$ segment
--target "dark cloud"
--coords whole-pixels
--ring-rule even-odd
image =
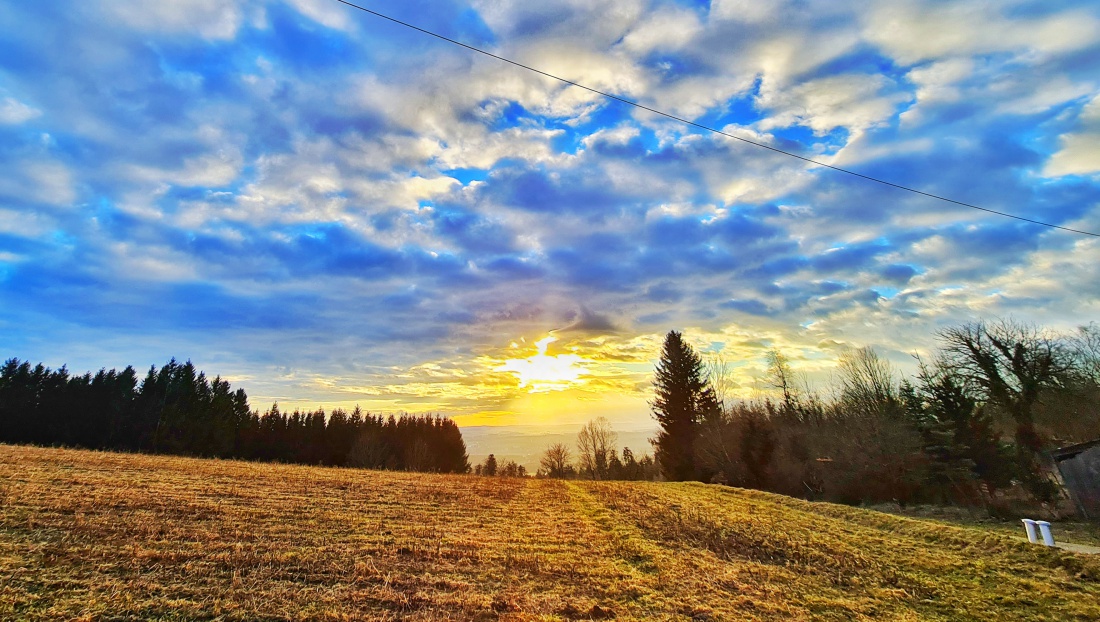
[[[481,193],[485,200],[521,210],[548,214],[568,212],[583,213],[596,220],[600,220],[602,216],[624,202],[623,198],[610,190],[608,181],[594,171],[580,171],[573,169],[552,172],[538,169],[525,170],[516,168],[508,168],[491,176],[490,183],[484,186]]]
[[[492,272],[503,275],[510,279],[523,280],[537,279],[545,276],[545,271],[535,261],[525,261],[521,258],[506,256],[493,259],[484,265],[485,269]]]
[[[916,268],[910,265],[902,264],[892,264],[883,268],[881,272],[882,277],[891,283],[898,285],[903,285],[909,282],[919,272]]]
[[[652,302],[666,304],[671,304],[679,302],[683,297],[683,291],[670,282],[664,281],[652,285],[646,288],[645,294],[646,298]]]
[[[725,309],[729,309],[738,311],[752,315],[761,316],[767,316],[772,314],[772,310],[763,302],[756,300],[747,300],[731,299],[719,305]]]
[[[499,222],[494,222],[475,212],[455,207],[443,206],[433,212],[431,219],[439,236],[457,243],[464,250],[476,255],[509,253],[515,250],[515,234]]]
[[[853,244],[831,249],[814,257],[810,258],[809,263],[810,267],[820,273],[832,274],[838,272],[844,272],[862,269],[871,264],[877,256],[893,250],[889,244],[877,241],[869,243]]]
[[[567,326],[554,330],[555,333],[576,334],[586,336],[598,336],[618,333],[620,331],[609,318],[594,312],[581,304],[573,314],[573,318]]]

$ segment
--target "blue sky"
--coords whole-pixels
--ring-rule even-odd
[[[766,350],[779,347],[810,377],[824,378],[841,350],[871,344],[905,370],[912,353],[931,350],[938,328],[1003,315],[1067,330],[1100,317],[1100,250],[1096,239],[1010,220],[866,182],[612,102],[325,0],[54,1],[0,4],[0,344],[5,355],[83,370],[186,359],[247,389],[254,405],[361,405],[378,410],[430,410],[458,416],[463,423],[550,424],[605,414],[621,425],[650,425],[644,400],[661,336],[673,327],[733,363],[738,394],[757,396]],[[1100,233],[1100,9],[1092,2],[609,2],[375,1],[364,5],[546,71],[748,139],[954,199],[1063,226]]]

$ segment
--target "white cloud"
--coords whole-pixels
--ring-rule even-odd
[[[867,134],[852,137],[834,156],[821,156],[816,159],[832,165],[847,167],[857,163],[866,162],[872,162],[880,158],[894,157],[921,154],[932,154],[937,146],[935,138],[920,135],[916,135],[911,138],[884,142],[870,140]]]
[[[696,14],[691,11],[660,10],[650,14],[629,33],[622,41],[622,47],[631,53],[637,55],[643,55],[656,51],[672,50],[685,46],[701,31],[702,27]]]
[[[502,159],[511,158],[526,160],[533,163],[565,159],[550,148],[550,139],[559,134],[561,130],[544,130],[537,128],[509,128],[498,132],[471,133],[452,141],[439,157],[438,163],[447,168],[490,168]]]
[[[124,174],[132,180],[156,185],[166,183],[190,187],[215,187],[224,186],[235,180],[243,165],[242,156],[234,149],[224,149],[194,157],[185,159],[180,166],[173,168],[158,167],[135,164],[123,167]]]
[[[703,114],[710,109],[723,106],[730,99],[749,91],[754,84],[755,76],[746,72],[739,75],[691,75],[679,77],[672,81],[656,85],[651,89],[652,107],[683,118],[693,119]],[[640,118],[650,114],[639,112]]]
[[[980,289],[984,292],[995,292],[997,297],[989,303],[1004,305],[990,310],[990,314],[1005,315],[1019,311],[1022,305],[1026,305],[1027,313],[1034,321],[1068,331],[1095,318],[1100,310],[1100,262],[1095,261],[1100,248],[1095,239],[1082,237],[1071,245],[1039,250],[1029,254],[1024,261],[992,279]]]
[[[921,65],[906,73],[906,78],[917,86],[915,104],[901,114],[902,123],[916,126],[928,119],[936,121],[935,110],[957,105],[983,106],[986,117],[1004,115],[1043,115],[1051,109],[1096,93],[1096,82],[1078,80],[1061,73],[1051,72],[1047,64],[1025,64],[1013,63],[1012,71],[1007,71],[1003,62],[971,57],[956,57]]]
[[[961,55],[1012,52],[1018,55],[1063,53],[1092,45],[1100,35],[1100,20],[1086,12],[1066,12],[1042,18],[1029,17],[1009,18],[1004,15],[1003,5],[979,0],[961,1],[931,5],[915,0],[905,0],[877,5],[869,11],[863,34],[902,64],[909,65],[923,61]]]
[[[41,116],[42,112],[23,103],[11,97],[7,97],[0,101],[0,124],[16,125]]]
[[[621,94],[632,95],[644,92],[649,81],[644,71],[630,57],[620,54],[608,54],[598,50],[578,48],[567,41],[544,41],[531,44],[525,51],[523,55],[531,65],[549,73],[598,90]],[[597,96],[579,89],[574,88],[585,102]]]
[[[313,20],[329,28],[340,30],[351,30],[354,24],[350,17],[352,8],[329,0],[288,0],[299,12]]]
[[[72,173],[68,167],[56,161],[44,159],[33,159],[21,162],[13,169],[0,176],[0,194],[5,194],[26,200],[58,206],[71,206],[77,197]]]
[[[1077,174],[1091,174],[1100,172],[1100,132],[1085,132],[1077,134],[1068,134],[1061,137],[1061,149],[1052,156],[1044,170],[1045,177],[1053,177]]]
[[[628,143],[633,139],[639,136],[640,132],[637,128],[629,125],[622,125],[614,127],[601,129],[585,137],[582,142],[586,148],[590,148],[594,145],[600,142],[616,145],[624,145]]]
[[[1100,95],[1096,95],[1084,108],[1079,116],[1080,132],[1064,134],[1060,137],[1060,150],[1054,153],[1046,165],[1043,172],[1046,177],[1054,177],[1077,174],[1082,175],[1100,172]]]
[[[186,254],[168,248],[127,242],[117,242],[109,245],[105,250],[109,253],[108,263],[114,276],[128,278],[142,282],[156,281],[167,282],[189,281],[200,277],[193,258]]]
[[[105,12],[133,27],[143,30],[185,35],[196,34],[208,39],[232,39],[243,21],[242,2],[235,0],[178,0],[149,2],[145,0],[103,0],[102,5]]]
[[[950,102],[957,101],[961,95],[958,84],[971,76],[974,71],[974,63],[972,59],[966,58],[951,58],[915,68],[907,73],[907,78],[917,86],[916,97],[919,104],[934,102]]]
[[[54,218],[42,212],[26,212],[0,207],[0,232],[30,238],[38,237],[46,234],[57,227],[57,223]],[[0,182],[1,189],[4,182]]]
[[[767,21],[774,20],[782,11],[785,7],[786,2],[776,1],[762,2],[758,0],[712,0],[709,14],[711,19],[724,20],[733,20],[756,24]]]
[[[784,90],[800,76],[851,51],[860,42],[857,34],[850,29],[838,27],[817,29],[796,26],[789,29],[780,29],[755,42],[750,49],[741,52],[746,58],[740,63],[748,63],[747,69],[755,74],[760,74],[763,81],[770,89]],[[730,61],[736,62],[736,51]]]
[[[191,187],[218,187],[228,185],[236,179],[245,165],[240,146],[244,141],[243,135],[227,128],[210,124],[203,124],[196,126],[166,127],[161,138],[165,140],[188,140],[193,147],[204,148],[199,154],[184,159],[174,166],[166,162],[146,163],[136,158],[111,164],[110,168],[131,183],[147,184],[154,187],[168,184]],[[223,111],[202,111],[208,116],[215,117]]]
[[[1007,80],[1008,84],[996,82],[990,89],[992,98],[1001,102],[996,109],[996,113],[1027,115],[1042,114],[1062,104],[1086,97],[1096,92],[1096,84],[1079,82],[1062,75],[1052,76],[1031,76]]]
[[[539,162],[565,159],[550,148],[550,142],[561,131],[544,129],[533,123],[495,130],[491,128],[513,100],[534,114],[568,119],[589,109],[598,96],[576,88],[564,87],[521,71],[492,65],[476,64],[457,70],[455,60],[441,59],[434,67],[427,69],[423,80],[399,85],[380,81],[373,77],[353,80],[349,95],[339,97],[348,109],[382,115],[392,126],[358,145],[373,167],[379,170],[395,166],[422,167],[430,161],[440,168],[489,168],[504,157]],[[402,134],[413,132],[418,138],[410,139]]]
[[[844,74],[801,83],[786,89],[762,88],[758,101],[759,106],[769,110],[770,115],[758,123],[758,127],[763,130],[794,125],[805,125],[819,135],[827,133],[838,126],[855,133],[884,122],[893,116],[896,106],[909,98],[909,94],[891,89],[894,85],[890,80],[880,75],[858,74]]]

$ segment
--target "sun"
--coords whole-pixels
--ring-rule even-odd
[[[552,335],[536,342],[537,353],[527,358],[519,359],[508,359],[495,370],[511,372],[518,378],[520,388],[527,388],[530,393],[565,390],[570,387],[586,383],[582,376],[586,371],[583,358],[575,354],[546,355],[547,347],[558,339]]]

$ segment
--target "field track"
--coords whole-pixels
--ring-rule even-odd
[[[1100,558],[1029,545],[1005,536],[828,504],[813,504],[775,495],[700,484],[571,482],[396,473],[0,446],[0,620],[62,620],[214,619],[235,620],[475,619],[888,620],[1100,620]]]

